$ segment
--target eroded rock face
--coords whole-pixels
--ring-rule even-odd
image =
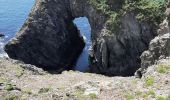
[[[17,36],[6,45],[5,50],[11,58],[12,58],[24,61],[24,62],[40,66],[44,66],[48,69],[52,68],[60,71],[71,68],[74,64],[84,46],[84,43],[76,27],[73,23],[73,19],[75,18],[84,16],[87,17],[91,26],[92,44],[89,57],[90,61],[90,71],[96,73],[108,75],[124,75],[122,76],[132,75],[140,66],[140,56],[144,50],[146,50],[150,41],[155,35],[152,25],[147,22],[143,21],[139,22],[136,17],[136,14],[132,12],[129,12],[120,17],[120,21],[121,27],[118,31],[113,34],[108,33],[109,29],[106,26],[108,16],[97,10],[94,6],[89,3],[89,0],[37,0],[37,1],[29,16],[29,17],[21,29],[17,34]],[[111,10],[116,10],[121,8],[123,0],[118,0],[113,2],[112,0],[106,0],[109,2]]]
[[[91,66],[93,72],[102,73],[108,75],[122,75],[124,76],[129,75],[133,75],[136,70],[140,67],[140,56],[143,51],[147,49],[149,41],[153,38],[155,34],[154,33],[152,30],[152,28],[145,22],[139,23],[135,17],[136,16],[132,13],[131,13],[124,15],[121,21],[122,26],[120,32],[117,34],[109,36],[105,36],[106,33],[102,33],[101,31],[100,38],[98,38],[96,43],[93,48],[94,48],[94,57],[95,61],[93,61],[92,66],[92,68]]]
[[[170,21],[170,7],[168,7],[166,11],[166,15],[167,15],[166,19],[164,20],[162,24],[160,24],[160,28],[157,33],[158,33],[158,36],[153,39],[150,43],[149,48],[150,49],[142,53],[141,57],[142,63],[141,62],[142,70],[143,70],[147,68],[149,66],[154,64],[158,61],[162,59],[164,59],[170,56],[170,23],[169,25]]]

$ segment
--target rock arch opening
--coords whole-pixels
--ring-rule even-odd
[[[74,22],[78,28],[79,31],[80,29],[80,33],[83,37],[85,42],[85,46],[81,54],[78,59],[76,64],[74,68],[74,70],[77,70],[83,72],[87,71],[89,68],[89,59],[88,61],[89,53],[89,49],[91,45],[91,28],[88,20],[87,17],[78,17],[80,18],[76,18],[75,17]]]
[[[35,65],[44,68],[49,69],[53,69],[56,71],[61,72],[65,70],[73,69],[80,54],[81,54],[85,44],[82,37],[77,27],[73,22],[74,19],[78,17],[85,16],[88,18],[91,28],[91,41],[92,41],[90,54],[89,56],[90,68],[90,72],[102,74],[112,76],[126,76],[133,75],[136,70],[140,67],[140,57],[143,51],[147,50],[149,42],[155,35],[153,25],[146,22],[140,22],[136,16],[133,12],[129,12],[122,15],[118,18],[119,22],[118,24],[119,28],[115,30],[115,24],[117,27],[117,20],[115,23],[115,16],[117,13],[113,16],[109,16],[95,7],[94,5],[89,2],[85,0],[37,0],[28,18],[20,30],[14,38],[5,46],[5,50],[11,58],[15,59],[20,60],[26,63]],[[109,4],[111,8],[111,12],[115,12],[115,8],[120,9],[122,8],[119,1],[116,3],[109,0],[111,4]]]

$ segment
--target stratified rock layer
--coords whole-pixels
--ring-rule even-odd
[[[48,69],[53,68],[57,70],[61,71],[69,67],[73,66],[84,45],[82,38],[79,35],[79,33],[76,27],[73,23],[73,19],[75,18],[84,16],[88,18],[92,31],[91,30],[92,43],[89,60],[90,62],[90,71],[107,75],[124,75],[122,76],[132,75],[140,66],[140,56],[142,52],[146,50],[150,41],[155,35],[153,24],[149,22],[144,20],[139,22],[136,17],[136,13],[132,11],[128,11],[123,14],[119,17],[120,23],[120,27],[115,31],[109,29],[107,25],[108,21],[108,15],[107,13],[119,11],[121,12],[123,2],[125,1],[121,0],[117,0],[113,2],[112,0],[107,0],[103,3],[107,3],[110,5],[100,5],[96,4],[96,0],[92,1],[92,0],[37,0],[37,1],[27,20],[21,29],[17,34],[17,36],[6,45],[5,50],[11,58],[12,58],[24,61],[24,62],[40,66],[44,66]],[[97,9],[95,6],[99,6],[109,8],[112,10],[107,12],[105,11],[108,9],[101,8]],[[115,26],[111,26],[111,28],[116,28]]]

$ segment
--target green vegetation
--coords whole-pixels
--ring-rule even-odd
[[[170,97],[168,97],[158,96],[156,100],[170,100]]]
[[[80,89],[76,89],[76,91],[74,93],[75,97],[76,95],[76,100],[91,100],[97,99],[97,95],[95,93],[91,93],[87,95],[84,94],[84,90]],[[87,99],[87,98],[88,98],[89,99]]]
[[[31,90],[32,89],[25,89],[23,92],[29,95],[33,94]]]
[[[142,22],[143,21],[149,22],[150,24],[155,26],[157,27],[165,17],[164,12],[165,11],[168,0],[128,0],[112,1],[112,3],[109,2],[109,0],[88,0],[88,3],[92,5],[98,11],[102,13],[107,16],[107,18],[106,25],[109,31],[108,33],[110,34],[112,33],[117,34],[119,31],[121,24],[120,20],[126,13],[133,12],[136,16],[137,20]],[[112,8],[112,4],[113,6],[116,2],[120,2],[122,3],[121,7],[119,7],[115,9]]]
[[[86,100],[86,96],[83,95],[83,91],[77,90],[75,93],[76,99],[79,100]]]
[[[89,95],[91,99],[96,99],[97,97],[98,96],[94,93],[90,93]]]
[[[137,96],[141,96],[142,94],[142,92],[140,91],[138,91],[134,94]]]
[[[156,95],[154,91],[152,90],[149,91],[145,93],[143,93],[142,97],[146,99],[148,99],[149,96],[155,97]]]
[[[155,87],[158,89],[161,89],[161,84],[159,83],[157,83]]]
[[[160,73],[166,73],[166,70],[164,68],[160,68],[160,67],[156,70]]]
[[[8,95],[10,96],[6,96],[5,95],[4,100],[19,100],[18,96],[14,95]]]
[[[0,77],[0,84],[7,82],[7,81],[4,77]]]
[[[134,95],[127,93],[129,94],[127,94],[124,96],[126,100],[132,100],[136,97]]]
[[[163,73],[168,73],[166,72],[170,71],[170,65],[168,64],[160,64],[158,65],[156,70],[158,71],[156,72]]]
[[[126,100],[132,100],[138,98],[143,98],[144,100],[148,100],[149,98],[147,97],[151,97],[155,98],[156,96],[156,95],[155,91],[151,90],[150,90],[146,92],[137,91],[134,93],[133,93],[129,91],[130,92],[125,95],[124,96]]]
[[[152,86],[154,83],[154,77],[153,76],[149,76],[145,78],[145,85],[148,86]]]
[[[9,94],[10,95],[6,95],[5,98],[4,96],[2,100],[28,100],[21,95]]]
[[[147,94],[155,97],[156,94],[155,93],[153,90],[150,90],[150,92],[149,90]]]
[[[132,98],[136,98],[140,97],[141,99],[141,97],[145,99],[145,100],[149,100],[148,99],[149,96],[156,97],[156,95],[155,91],[151,90],[147,91],[149,92],[145,92],[137,91],[135,92],[134,96],[130,95],[127,95],[127,98],[134,97]],[[130,98],[129,100],[131,100]]]
[[[156,100],[166,100],[164,97],[160,96],[158,96]]]
[[[114,12],[112,13],[111,13],[109,18],[106,23],[107,27],[109,30],[108,34],[109,33],[110,34],[115,33],[113,34],[117,34],[117,33],[120,28],[119,29],[120,25],[120,19],[122,15],[115,12]]]
[[[20,67],[18,67],[15,69],[15,73],[17,77],[19,77],[23,75],[24,73],[24,69]]]
[[[41,94],[42,93],[46,93],[52,90],[52,88],[48,87],[50,88],[42,88],[37,92]]]
[[[170,100],[170,96],[169,95],[166,99],[166,100]]]
[[[108,3],[107,5],[107,0],[90,0],[88,1],[89,3],[90,4],[96,9],[99,11],[100,11],[105,14],[109,14],[110,9]]]
[[[133,12],[137,13],[137,16],[136,16],[138,20],[143,21],[147,21],[151,22],[155,25],[159,25],[160,23],[163,19],[165,17],[164,12],[165,11],[168,0],[125,0],[125,6],[123,7],[125,11],[126,10],[128,12],[135,11]]]
[[[11,84],[9,83],[5,85],[4,89],[8,91],[10,91],[14,89],[14,86]]]

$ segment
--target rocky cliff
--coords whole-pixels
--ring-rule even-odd
[[[92,52],[90,56],[92,58],[91,61],[91,68],[92,72],[103,73],[101,74],[112,75],[133,75],[136,70],[140,67],[141,60],[140,59],[140,55],[141,55],[143,51],[147,49],[150,41],[155,37],[158,26],[161,21],[164,17],[165,8],[167,1],[154,2],[153,0],[146,0],[132,1],[134,0],[128,1],[130,0],[120,1],[122,0],[112,2],[109,0],[105,2],[105,9],[100,11],[104,13],[104,15],[109,15],[106,22],[104,24],[103,28],[98,34],[98,35],[97,39],[94,39],[92,47]],[[100,10],[100,6],[93,2],[96,0],[93,0],[92,6],[93,5],[97,5],[95,8]],[[104,4],[104,3],[100,2],[100,4]],[[109,3],[111,5],[108,5],[108,1]]]
[[[132,75],[140,66],[140,56],[143,51],[147,50],[149,43],[154,37],[156,34],[156,29],[159,24],[163,19],[167,0],[162,0],[155,2],[151,0],[100,0],[102,1],[94,0],[37,0],[27,20],[21,29],[17,34],[15,38],[10,41],[5,47],[5,50],[11,58],[12,58],[24,61],[26,63],[33,64],[39,66],[43,66],[48,69],[53,68],[59,71],[66,69],[70,69],[74,64],[78,56],[83,49],[84,43],[76,27],[73,23],[74,18],[80,17],[84,16],[87,17],[91,26],[92,44],[89,56],[90,66],[91,72],[99,73],[107,75],[124,75],[122,76]]]
[[[156,62],[162,59],[165,59],[169,57],[170,57],[170,4],[169,4],[166,10],[166,17],[164,21],[160,24],[160,27],[157,32],[158,36],[157,36],[151,41],[149,45],[149,49],[146,51],[142,53],[141,58],[142,62],[141,63],[142,70],[144,70],[149,67],[148,66],[158,63]]]
[[[137,14],[130,12],[122,16],[120,21],[115,25],[120,28],[119,31],[114,31],[106,25],[105,21],[108,21],[106,15],[103,20],[98,21],[102,26],[100,32],[95,26],[95,17],[90,17],[92,22],[93,27],[92,32],[93,42],[90,53],[91,71],[108,75],[131,75],[131,73],[140,66],[140,57],[141,59],[141,69],[137,71],[138,76],[142,70],[142,75],[140,79],[134,76],[124,77],[118,76],[114,77],[110,77],[98,74],[88,73],[83,73],[75,71],[64,71],[60,74],[52,74],[45,71],[44,70],[33,65],[27,64],[17,60],[13,60],[9,58],[5,59],[0,59],[0,98],[4,100],[25,100],[29,99],[34,100],[40,100],[44,99],[51,100],[170,100],[170,50],[170,4],[168,4],[168,8],[166,10],[166,17],[161,17],[163,20],[157,30],[156,28],[160,22],[152,23],[153,18],[159,18],[160,14],[156,17],[153,17],[142,18],[143,22],[136,18]],[[48,29],[42,28],[43,32],[39,30],[40,26],[48,24],[41,20],[38,24],[35,24],[34,28],[29,26],[37,22],[39,20],[32,19],[31,15],[21,29],[17,34],[17,36],[6,45],[6,50],[10,57],[21,60],[27,63],[36,64],[35,61],[45,61],[38,64],[45,65],[47,62],[53,64],[59,64],[64,61],[72,61],[66,57],[77,52],[68,52],[71,54],[67,54],[64,48],[59,49],[53,47],[68,46],[64,43],[77,43],[74,46],[78,48],[77,45],[82,46],[79,50],[74,48],[67,48],[67,51],[74,50],[78,50],[80,52],[84,44],[75,26],[71,23],[71,30],[74,29],[73,33],[64,27],[60,28],[62,33],[64,28],[66,33],[61,34],[57,33],[52,35],[48,35],[54,32],[44,32],[44,31]],[[77,17],[81,14],[80,12],[88,9],[88,12],[93,11],[89,14],[101,14],[101,10],[93,10],[95,6],[83,1],[74,1],[70,6],[72,10],[76,8],[81,4],[82,9],[77,9],[77,11],[71,14]],[[51,57],[51,53],[53,54],[53,51],[45,51],[56,49],[55,53],[66,53],[64,58],[60,57],[63,55],[53,55],[55,57],[59,56],[60,62],[56,58],[56,62],[52,62],[54,60],[44,60],[43,57]],[[63,66],[44,66],[47,68],[54,68],[61,71],[68,68],[64,62]],[[63,36],[68,35],[69,38],[71,33],[74,37],[77,36],[80,44],[76,42],[71,40],[69,41]],[[42,42],[49,43],[51,39],[59,42],[55,46],[52,41],[49,45],[41,45]],[[115,3],[114,9],[120,7],[120,2]],[[44,4],[44,2],[38,0],[36,4]],[[36,5],[33,10],[36,9],[40,10],[39,6]],[[87,3],[88,7],[85,9],[83,5]],[[59,23],[55,25],[62,25],[67,22]],[[74,54],[71,58],[75,60],[76,58]],[[57,0],[48,0],[48,2],[53,1],[57,2]],[[33,14],[43,13],[42,11],[34,13]],[[40,20],[42,16],[36,16]],[[49,5],[55,4],[53,2]],[[62,39],[58,40],[61,36]],[[149,21],[145,20],[149,18]],[[58,29],[54,29],[55,32]],[[39,42],[36,42],[38,38]],[[34,57],[31,59],[28,57]],[[135,68],[132,68],[133,64]],[[57,51],[58,50],[64,50],[62,51]],[[49,39],[48,36],[51,36]],[[33,22],[29,21],[33,20]],[[119,26],[117,26],[119,22]]]

